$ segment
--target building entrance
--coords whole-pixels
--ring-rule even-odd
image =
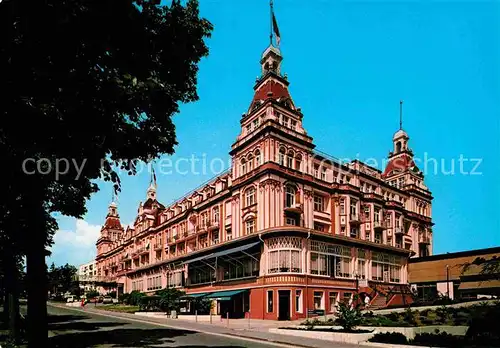
[[[278,294],[279,298],[278,301],[279,305],[278,320],[290,320],[290,290],[278,290]]]

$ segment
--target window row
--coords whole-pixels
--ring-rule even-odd
[[[243,175],[247,173],[252,171],[255,168],[262,164],[262,158],[261,153],[259,149],[258,149],[254,152],[249,154],[245,157],[243,157],[240,161],[240,175]]]
[[[147,280],[147,291],[159,290],[162,288],[161,279],[161,275],[156,275],[158,276],[148,277]]]

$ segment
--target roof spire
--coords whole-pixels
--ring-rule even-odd
[[[402,112],[403,100],[400,100],[400,120],[399,124],[400,122],[400,128],[398,129],[402,130],[403,129],[402,126],[402,119],[403,115]]]
[[[270,0],[270,33],[269,37],[270,41],[270,45],[272,46],[273,42],[272,43],[273,33],[273,0]]]

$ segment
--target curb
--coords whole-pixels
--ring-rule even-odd
[[[368,346],[386,348],[424,348],[428,346],[403,345],[397,344],[384,343],[368,342],[364,342],[361,344]],[[431,348],[441,348],[439,347],[434,347],[434,346]]]

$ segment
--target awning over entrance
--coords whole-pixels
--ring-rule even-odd
[[[256,242],[248,244],[233,248],[227,249],[217,252],[185,261],[184,264],[189,264],[198,261],[205,260],[209,259],[223,256],[238,252],[241,252],[249,249],[255,246],[261,242],[259,241],[260,242]]]
[[[483,281],[477,281],[461,282],[459,286],[459,290],[474,290],[487,289],[491,289],[495,288],[500,289],[500,280],[485,280]]]
[[[246,289],[244,290],[239,290],[223,291],[211,293],[204,298],[211,299],[225,301],[225,300],[229,300],[234,296],[236,295],[244,292],[247,291]]]
[[[190,294],[186,294],[186,295],[182,297],[184,298],[199,298],[203,297],[209,293],[204,292],[206,293],[200,293]]]

